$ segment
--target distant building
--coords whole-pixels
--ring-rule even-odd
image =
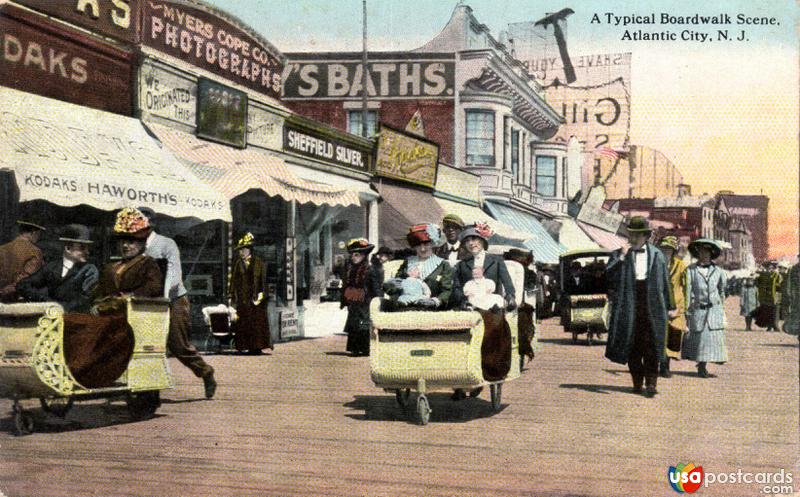
[[[605,156],[596,156],[593,173],[593,184],[604,184],[609,198],[617,199],[628,198],[642,198],[673,197],[679,195],[679,188],[683,183],[683,176],[676,166],[660,151],[642,145],[632,145],[628,154],[621,156],[618,160]]]
[[[755,261],[759,263],[769,259],[768,222],[768,212],[769,198],[764,195],[737,195],[730,191],[721,191],[716,195],[724,200],[730,214],[742,218],[752,238],[752,250]]]

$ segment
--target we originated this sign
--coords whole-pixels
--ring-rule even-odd
[[[375,161],[375,175],[393,178],[433,188],[435,184],[439,153],[437,145],[387,127],[382,127],[380,132]]]
[[[176,2],[148,0],[145,4],[142,41],[146,45],[237,83],[274,98],[280,98],[283,63],[276,49],[228,21],[203,10],[191,8]]]
[[[367,86],[367,92],[370,97],[379,97],[383,99],[424,98],[450,99],[454,96],[455,62],[452,55],[424,54],[426,57],[412,57],[407,54],[401,56],[378,53],[369,55]],[[363,95],[363,67],[360,53],[341,53],[337,54],[287,54],[289,61],[284,72],[284,100],[301,99],[355,99]]]
[[[142,64],[139,93],[140,102],[139,107],[144,115],[156,116],[174,121],[190,126],[195,126],[197,102],[197,85],[192,79],[182,76],[151,61],[146,61]]]

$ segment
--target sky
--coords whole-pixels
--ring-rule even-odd
[[[695,193],[712,193],[724,189],[740,194],[766,194],[770,199],[769,239],[772,258],[798,254],[798,175],[798,147],[800,76],[798,69],[798,4],[792,1],[708,1],[514,0],[466,0],[478,21],[488,26],[495,37],[510,23],[538,20],[546,14],[569,6],[575,13],[568,20],[567,43],[571,55],[631,52],[631,142],[659,150],[676,165]],[[362,2],[358,0],[294,0],[290,1],[238,0],[205,0],[241,19],[282,51],[361,51],[362,23]],[[451,16],[457,0],[367,0],[369,50],[406,50],[419,47],[439,33]],[[746,40],[705,42],[676,40],[667,42],[627,41],[621,39],[626,29],[659,32],[669,29],[679,36],[684,29],[713,33],[719,28],[728,28],[735,38],[744,29]],[[728,26],[698,27],[689,25],[614,25],[614,17],[655,15],[659,21],[662,13],[677,16],[728,14],[733,24]],[[747,18],[775,18],[775,24],[737,24],[739,14]]]

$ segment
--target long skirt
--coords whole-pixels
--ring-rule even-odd
[[[108,314],[97,316],[86,314],[70,313],[64,314],[64,329],[63,340],[65,361],[70,372],[78,383],[87,388],[99,388],[112,386],[127,368],[134,349],[134,336],[133,331],[127,320],[125,311],[116,311]]]
[[[706,327],[696,330],[690,330],[684,337],[681,350],[681,358],[700,362],[716,362],[720,363],[728,361],[728,355],[725,340],[724,329],[711,329]]]
[[[347,351],[357,355],[368,355],[370,350],[370,341],[369,337],[370,327],[369,304],[352,304],[348,306],[348,313],[344,331],[348,336],[346,347]]]
[[[273,349],[270,333],[265,303],[257,306],[248,303],[237,306],[236,309],[238,316],[238,320],[234,322],[232,327],[235,334],[235,342],[237,350],[241,351],[254,350],[260,350],[266,348]]]

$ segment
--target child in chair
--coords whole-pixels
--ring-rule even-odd
[[[504,308],[504,301],[502,296],[494,293],[496,287],[494,281],[483,276],[483,267],[475,267],[472,271],[472,279],[464,284],[463,293],[467,298],[470,305],[478,309],[489,310],[496,306],[500,308]]]
[[[407,270],[407,278],[403,279],[401,285],[402,293],[398,300],[398,302],[408,305],[413,304],[425,299],[429,299],[431,295],[431,291],[427,284],[420,278],[420,269],[418,265],[410,265]]]

